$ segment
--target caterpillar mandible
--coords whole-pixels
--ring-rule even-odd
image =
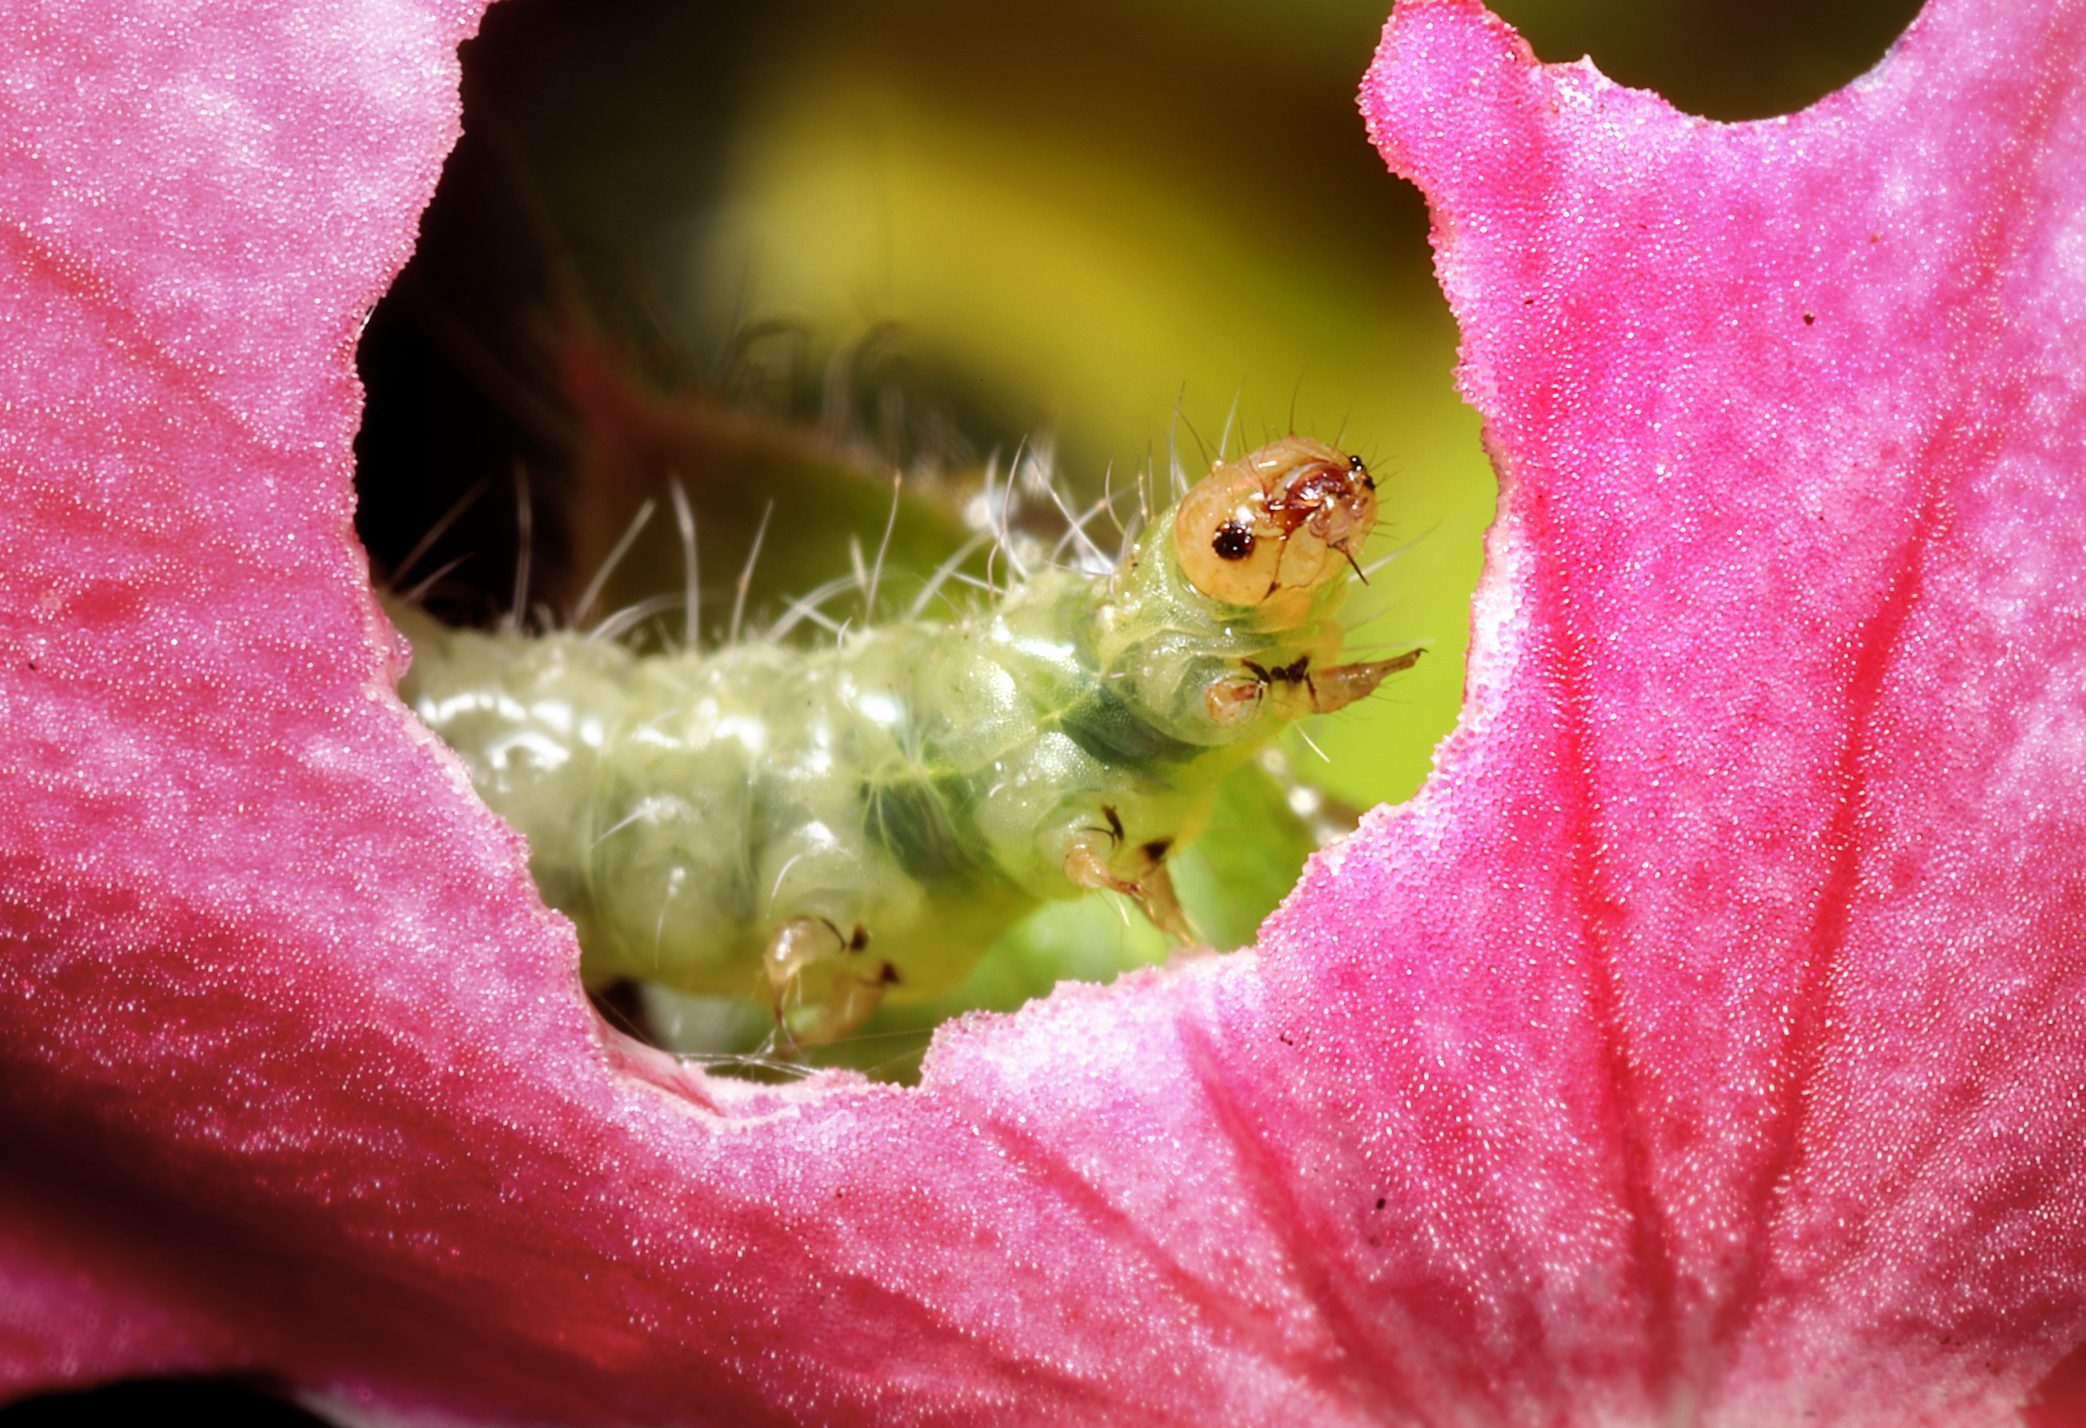
[[[409,605],[392,609],[414,652],[400,695],[463,760],[483,800],[525,836],[542,896],[576,923],[589,983],[636,976],[695,992],[768,1000],[785,1035],[807,1043],[841,1038],[885,1000],[924,1000],[953,988],[985,945],[1038,902],[1105,888],[1129,895],[1163,931],[1191,937],[1168,877],[1167,857],[1206,823],[1219,781],[1299,716],[1347,707],[1422,653],[1341,665],[1338,610],[1376,517],[1375,483],[1361,459],[1293,435],[1222,462],[1144,530],[1111,574],[1052,568],[1027,577],[992,604],[945,623],[915,619],[850,631],[834,647],[808,652],[762,642],[707,652],[645,653],[569,631],[533,637],[445,628]]]

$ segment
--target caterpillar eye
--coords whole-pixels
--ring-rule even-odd
[[[1212,542],[1212,548],[1215,554],[1224,560],[1233,562],[1250,557],[1257,543],[1250,527],[1235,520],[1221,526]]]
[[[1175,550],[1184,574],[1200,593],[1223,604],[1256,606],[1280,588],[1279,575],[1284,553],[1282,531],[1268,510],[1264,485],[1254,472],[1233,467],[1219,467],[1186,495],[1176,519]]]

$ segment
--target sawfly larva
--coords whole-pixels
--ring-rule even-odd
[[[833,647],[809,652],[760,641],[707,652],[644,653],[574,632],[532,636],[447,629],[409,606],[393,610],[414,648],[400,694],[461,757],[484,801],[526,837],[542,895],[576,923],[589,982],[641,977],[694,992],[769,1000],[786,1035],[812,1043],[842,1037],[885,999],[923,1000],[953,988],[981,950],[1036,902],[1103,888],[1129,895],[1163,931],[1191,936],[1172,889],[1166,859],[1206,823],[1219,780],[1300,716],[1348,706],[1421,653],[1341,665],[1338,608],[1376,514],[1375,485],[1361,459],[1294,435],[1214,466],[1103,575],[1052,567],[1021,580],[988,605],[946,623],[917,619],[847,631]]]

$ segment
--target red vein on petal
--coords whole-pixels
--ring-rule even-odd
[[[1799,940],[1806,950],[1777,1061],[1781,1066],[1766,1123],[1768,1151],[1749,1200],[1754,1210],[1737,1238],[1743,1248],[1732,1278],[1733,1287],[1716,1316],[1709,1342],[1729,1348],[1759,1297],[1773,1240],[1781,1228],[1789,1185],[1800,1176],[1819,1072],[1844,1023],[1844,954],[1862,869],[1861,825],[1867,821],[1869,771],[1883,752],[1874,735],[1874,719],[1911,610],[1919,602],[1932,549],[1947,533],[1943,472],[1962,468],[1949,458],[1972,443],[1954,438],[1963,428],[1953,426],[1941,440],[1922,444],[1920,462],[1930,472],[1900,564],[1875,613],[1863,622],[1851,660],[1846,727],[1832,781],[1839,793],[1819,843],[1831,859],[1810,931]],[[1997,443],[1993,432],[1983,444]]]
[[[239,433],[257,449],[274,458],[303,448],[282,446],[266,439],[235,405],[227,404],[212,386],[207,369],[200,369],[156,337],[133,302],[116,291],[89,263],[59,251],[27,230],[19,221],[0,221],[0,235],[10,240],[22,271],[45,275],[77,299],[126,344],[124,358],[164,375],[170,387],[190,397]],[[225,470],[234,472],[238,467],[227,461]]]
[[[1033,1133],[995,1117],[981,1115],[977,1123],[1035,1187],[1048,1193],[1094,1229],[1100,1242],[1132,1249],[1200,1320],[1247,1346],[1272,1365],[1307,1379],[1319,1365],[1299,1361],[1281,1342],[1274,1324],[1252,1313],[1245,1302],[1235,1300],[1185,1267],[1157,1238],[1140,1227],[1135,1218],[1077,1170],[1065,1156]]]
[[[1218,1341],[1248,1345],[1260,1358],[1284,1373],[1311,1380],[1319,1366],[1284,1352],[1269,1323],[1265,1326],[1239,1305],[1236,1312],[1225,1313],[1228,1302],[1221,1289],[1193,1275],[1150,1236],[1138,1231],[1128,1215],[1042,1142],[999,1122],[984,1127],[1004,1152],[1031,1176],[1030,1183],[1044,1190],[1094,1226],[1110,1245],[1132,1247],[1176,1296],[1201,1322],[1223,1332]],[[1110,1422],[1121,1421],[1125,1408],[1118,1387],[1116,1395],[1096,1404]],[[1146,1412],[1145,1421],[1172,1424],[1178,1419]]]
[[[1089,1413],[1087,1421],[1174,1428],[1179,1419],[1142,1407],[1133,1412],[1124,1402],[1122,1384],[1081,1375],[1054,1356],[1054,1340],[1032,1345],[1002,1330],[993,1331],[934,1298],[933,1278],[917,1280],[841,1263],[825,1237],[851,1232],[838,1222],[809,1229],[804,1220],[764,1201],[738,1205],[748,1220],[740,1229],[742,1239],[765,1247],[770,1262],[764,1277],[771,1282],[820,1284],[822,1298],[831,1301],[844,1297],[861,1308],[855,1317],[879,1329],[863,1349],[904,1340],[894,1327],[910,1326],[921,1342],[968,1346],[978,1352],[971,1365],[979,1369],[988,1363],[999,1371],[990,1388],[1003,1408],[1030,1400]],[[830,1382],[843,1383],[873,1376],[873,1369],[830,1345],[810,1363],[825,1371]],[[783,1355],[783,1372],[801,1376],[808,1371],[805,1355]],[[887,1404],[891,1387],[879,1379],[874,1390],[876,1407]],[[716,1327],[729,1333],[733,1322],[730,1312],[715,1312]],[[760,1383],[761,1372],[741,1367],[748,1382]],[[788,1265],[774,1267],[787,1246]],[[981,1121],[961,1120],[966,1129],[983,1126]],[[802,1421],[800,1415],[790,1413],[783,1421]]]
[[[1435,1428],[1444,1421],[1426,1403],[1421,1387],[1429,1377],[1400,1350],[1400,1344],[1423,1342],[1422,1334],[1370,1333],[1365,1318],[1349,1305],[1323,1263],[1329,1235],[1312,1229],[1313,1215],[1291,1190],[1298,1180],[1294,1168],[1284,1163],[1231,1088],[1225,1058],[1201,1024],[1183,1025],[1181,1040],[1184,1064],[1195,1079],[1226,1142],[1237,1149],[1241,1187],[1262,1209],[1261,1220],[1279,1241],[1300,1288],[1315,1305],[1327,1332],[1351,1367],[1342,1375],[1344,1392],[1364,1416],[1388,1420],[1401,1408],[1414,1428]],[[1506,1421],[1506,1407],[1488,1384],[1463,1384],[1482,1399],[1486,1411],[1470,1415],[1476,1421]]]
[[[2020,382],[2019,374],[1995,369],[1988,354],[2009,323],[1992,293],[2018,245],[2013,208],[1994,209],[1969,243],[1971,261],[1961,285],[1967,312],[1981,312],[1987,344],[1983,362],[1962,386],[1963,398],[1912,457],[1925,479],[1901,560],[1877,611],[1861,623],[1849,681],[1847,727],[1833,780],[1841,792],[1820,842],[1832,859],[1810,932],[1802,941],[1808,950],[1779,1060],[1785,1065],[1768,1122],[1770,1147],[1751,1202],[1755,1212],[1738,1239],[1742,1255],[1709,1339],[1728,1350],[1761,1295],[1773,1243],[1783,1228],[1789,1186],[1800,1178],[1816,1098],[1810,1094],[1844,1019],[1844,953],[1862,868],[1861,825],[1868,820],[1869,770],[1884,754],[1874,720],[1912,612],[1922,598],[1929,567],[1952,532],[1948,497],[1956,484],[1986,467],[2004,438],[1997,426],[1976,416],[1981,409],[2018,410],[2023,404],[1986,401],[1985,396]],[[2025,195],[2028,187],[2015,180],[2041,156],[2061,84],[2072,77],[2065,66],[2052,64],[2039,78],[2022,123],[1985,186],[1986,192]],[[2073,9],[2069,27],[2053,20],[2035,53],[2075,54],[2086,35],[2086,11]]]
[[[1608,936],[1615,900],[1603,890],[1594,854],[1601,818],[1588,727],[1592,668],[1582,640],[1567,619],[1574,607],[1568,570],[1551,567],[1535,575],[1548,587],[1539,615],[1557,657],[1549,665],[1558,670],[1562,782],[1572,795],[1572,805],[1562,813],[1569,824],[1570,865],[1566,882],[1581,929],[1584,989],[1599,1065],[1603,1108],[1621,1152],[1622,1200],[1629,1219],[1630,1278],[1644,1296],[1646,1396],[1651,1403],[1671,1403],[1677,1384],[1692,1378],[1676,1361],[1677,1273],[1670,1226],[1651,1184],[1651,1151],[1641,1133],[1643,1122],[1623,1009],[1624,994]],[[1530,527],[1547,524],[1544,496],[1530,488]],[[1566,540],[1535,528],[1533,544],[1543,551],[1567,548]]]

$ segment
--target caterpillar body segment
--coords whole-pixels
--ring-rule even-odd
[[[1355,554],[1374,522],[1374,485],[1360,461],[1293,436],[1216,467],[1105,576],[1045,569],[963,618],[872,626],[816,652],[754,642],[705,653],[644,654],[572,632],[533,636],[445,629],[410,608],[394,612],[415,651],[400,693],[464,761],[483,799],[527,837],[539,888],[576,923],[590,982],[634,975],[695,992],[770,999],[785,1033],[803,1042],[838,1039],[885,1000],[923,1000],[952,990],[980,951],[1037,902],[1105,887],[1131,896],[1161,929],[1189,938],[1165,862],[1207,822],[1219,780],[1297,717],[1350,704],[1419,655],[1340,666],[1337,614]]]

